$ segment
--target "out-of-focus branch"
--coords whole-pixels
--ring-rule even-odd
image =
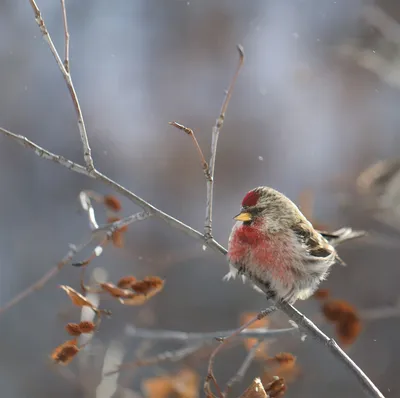
[[[210,179],[207,180],[207,192],[206,213],[204,231],[205,240],[212,240],[212,223],[213,201],[214,180],[216,155],[219,134],[224,122],[225,116],[233,91],[237,78],[244,62],[244,52],[242,46],[238,45],[237,47],[239,54],[239,61],[237,69],[231,82],[222,105],[220,112],[212,131],[211,154],[209,166]]]
[[[130,326],[126,327],[126,334],[132,337],[153,340],[153,339],[160,340],[190,341],[205,341],[218,339],[220,340],[224,337],[233,335],[238,330],[236,329],[221,331],[199,333],[195,332],[187,332],[163,330],[157,330],[137,328]],[[274,338],[281,335],[297,332],[299,328],[291,327],[292,328],[274,329],[263,328],[251,329],[243,329],[236,335],[233,337],[244,338],[261,338],[259,339]]]
[[[256,322],[264,318],[268,315],[276,310],[276,306],[274,306],[261,311],[255,316],[243,325],[230,334],[226,337],[221,340],[221,344],[213,351],[210,357],[208,367],[208,373],[204,385],[204,390],[207,397],[215,397],[211,390],[210,381],[212,381],[217,391],[219,397],[223,398],[223,394],[218,384],[213,371],[213,367],[216,356],[226,344],[241,333],[241,332],[249,327]]]
[[[133,369],[139,367],[149,366],[161,363],[167,361],[172,362],[176,362],[181,360],[191,355],[205,346],[205,345],[201,343],[185,347],[175,350],[166,351],[151,357],[135,360],[137,361],[122,364],[114,370],[108,372],[103,375],[105,376],[109,376],[117,373],[125,369]]]
[[[259,348],[262,343],[262,341],[257,341],[251,348],[245,358],[245,359],[235,375],[227,382],[224,392],[223,391],[224,396],[227,396],[234,384],[238,383],[243,379],[245,375],[252,363]]]
[[[84,154],[83,153],[87,171],[90,175],[95,170],[85,125],[83,116],[80,105],[73,83],[71,76],[69,72],[69,67],[67,61],[68,70],[62,61],[53,42],[45,24],[45,22],[37,5],[35,0],[29,0],[34,13],[36,22],[39,27],[44,39],[47,43],[54,57],[68,88],[74,107],[77,116],[78,126]],[[67,25],[65,24],[65,39],[67,39],[67,33],[68,35],[68,41],[65,42],[66,51],[66,55],[68,55],[69,41],[69,37]],[[65,12],[65,7],[62,8]],[[66,24],[66,15],[65,17],[65,22]]]

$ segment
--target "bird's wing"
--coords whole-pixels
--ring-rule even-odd
[[[335,256],[333,257],[338,258],[335,250],[325,237],[315,230],[312,226],[308,221],[305,220],[300,222],[293,226],[293,230],[297,238],[301,243],[307,251],[310,256],[321,259],[330,257]]]

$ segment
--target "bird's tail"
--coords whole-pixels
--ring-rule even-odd
[[[333,246],[336,246],[346,241],[362,237],[366,235],[366,231],[356,230],[352,230],[352,228],[346,227],[345,227],[331,233],[329,232],[319,231],[322,236]]]

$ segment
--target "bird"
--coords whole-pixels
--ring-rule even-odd
[[[366,235],[364,231],[355,231],[351,228],[342,228],[332,233],[316,230],[293,202],[283,194],[272,188],[264,186],[260,186],[248,192],[243,199],[240,213],[234,217],[235,224],[230,235],[227,255],[229,262],[229,271],[222,280],[227,281],[241,275],[243,282],[250,281],[256,290],[265,294],[268,299],[281,300],[292,304],[298,300],[305,300],[313,294],[323,280],[328,276],[331,266],[336,263],[344,264],[335,248],[339,243]]]

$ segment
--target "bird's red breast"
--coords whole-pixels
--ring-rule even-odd
[[[231,263],[243,265],[250,271],[254,273],[259,274],[266,270],[275,277],[288,283],[291,276],[288,271],[292,260],[290,248],[287,245],[287,239],[277,234],[270,236],[265,233],[254,223],[250,225],[243,224],[239,226],[235,227],[230,240],[228,250],[228,255]]]

